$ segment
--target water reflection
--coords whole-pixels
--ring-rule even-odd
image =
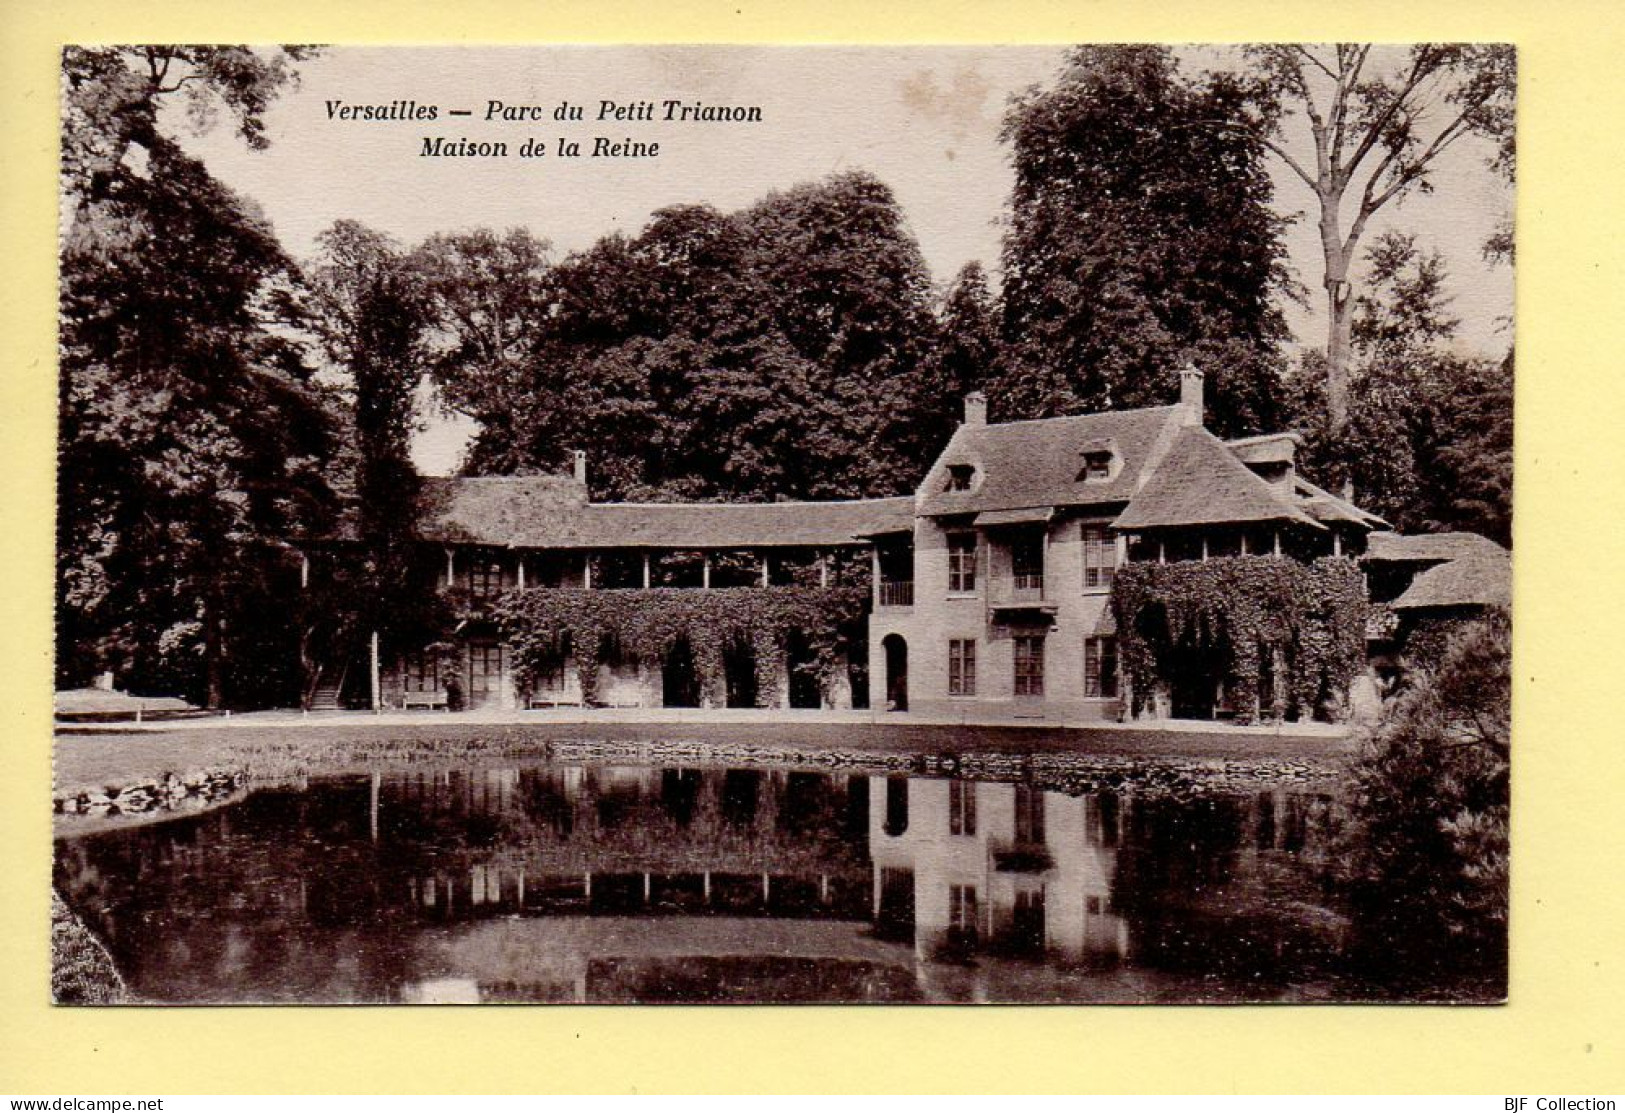
[[[557,765],[325,778],[259,790],[242,803],[205,816],[59,841],[56,882],[70,901],[104,936],[138,994],[163,1001],[585,1001],[1236,1000],[1311,997],[1335,991],[1327,972],[1341,948],[1341,917],[1324,903],[1302,863],[1315,798],[1281,791],[1180,802],[1109,793],[1072,796],[1023,784],[773,770]]]

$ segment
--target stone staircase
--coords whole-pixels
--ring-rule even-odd
[[[340,669],[335,673],[332,669],[324,668],[319,675],[316,685],[312,692],[309,703],[309,711],[336,711],[342,708],[341,695],[347,669]]]

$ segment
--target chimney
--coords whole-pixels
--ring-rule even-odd
[[[1204,421],[1204,374],[1188,361],[1179,371],[1180,389],[1180,404],[1186,409],[1185,424],[1189,426],[1202,426]]]
[[[986,395],[979,390],[966,395],[964,399],[964,424],[968,426],[985,426],[987,422],[987,402]]]
[[[575,450],[573,454],[574,478],[576,482],[585,485],[587,481],[587,457],[584,450]]]

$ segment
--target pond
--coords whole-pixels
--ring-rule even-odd
[[[1348,920],[1327,896],[1313,867],[1327,798],[1321,786],[1278,786],[1176,794],[1136,793],[1134,785],[1063,793],[1031,782],[788,768],[695,768],[554,762],[322,776],[263,786],[211,812],[58,838],[56,886],[101,938],[139,999],[164,1003],[739,1002],[1211,1002],[1335,1000],[1371,995],[1348,971]]]

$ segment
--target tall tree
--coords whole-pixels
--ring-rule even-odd
[[[1331,46],[1265,45],[1247,48],[1247,55],[1261,79],[1262,109],[1248,126],[1223,118],[1215,122],[1223,130],[1246,126],[1309,188],[1315,198],[1326,304],[1325,394],[1331,428],[1340,429],[1348,417],[1352,330],[1358,299],[1350,271],[1373,215],[1411,193],[1430,190],[1440,157],[1463,138],[1483,139],[1490,164],[1510,178],[1514,168],[1515,51],[1508,45],[1419,44],[1410,48],[1396,64],[1387,57],[1393,51],[1367,44],[1336,44]],[[1295,144],[1284,125],[1301,114],[1310,134],[1307,146]],[[1510,256],[1510,242],[1491,248]]]
[[[433,235],[413,252],[412,267],[420,275],[431,326],[427,339],[431,374],[446,404],[479,417],[483,434],[478,446],[487,464],[500,467],[536,413],[535,383],[530,372],[552,297],[550,244],[517,227],[501,234],[485,229]]]
[[[962,413],[962,399],[973,391],[985,392],[992,378],[1000,350],[998,308],[981,263],[973,261],[963,266],[945,292],[939,309],[936,340],[926,365],[923,381],[925,393],[920,407],[921,437],[938,448],[946,443]]]
[[[827,498],[907,490],[939,444],[918,445],[924,365],[935,329],[925,263],[888,188],[867,174],[848,174],[771,195],[742,213],[724,214],[708,206],[678,206],[659,211],[636,237],[610,236],[550,268],[531,267],[526,283],[534,292],[511,307],[517,329],[499,375],[485,375],[469,323],[441,313],[457,340],[435,369],[446,393],[481,423],[467,466],[475,472],[556,471],[574,447],[592,444],[591,488],[595,498]],[[450,267],[435,296],[443,306],[485,302],[465,267]]]
[[[409,454],[416,388],[425,376],[428,299],[423,276],[394,240],[354,221],[342,220],[318,236],[319,256],[307,270],[313,321],[330,359],[347,373],[354,441],[351,459],[354,525],[361,565],[354,572],[354,591],[343,609],[368,631],[393,632],[411,613],[410,601],[421,594],[412,582],[420,484]]]
[[[1351,327],[1353,367],[1345,422],[1334,431],[1326,404],[1324,364],[1318,352],[1299,371],[1289,391],[1295,426],[1307,432],[1303,464],[1319,480],[1347,479],[1359,490],[1362,502],[1402,530],[1472,530],[1510,544],[1512,419],[1510,354],[1504,362],[1462,357],[1452,343],[1459,322],[1449,313],[1448,274],[1439,253],[1419,250],[1415,237],[1389,231],[1370,244],[1364,264],[1371,281],[1359,300]]]
[[[1257,111],[1244,84],[1224,74],[1199,82],[1184,77],[1167,47],[1078,47],[1052,87],[1033,91],[1013,104],[1003,128],[1017,171],[1004,247],[1003,329],[1007,351],[991,399],[1003,417],[1030,417],[1171,402],[1177,392],[1177,368],[1190,359],[1208,374],[1210,418],[1221,433],[1251,433],[1274,424],[1279,363],[1275,350],[1286,329],[1273,299],[1286,286],[1280,220],[1273,211],[1263,143],[1242,126]],[[1215,119],[1235,122],[1233,129],[1206,126]]]
[[[233,649],[275,641],[264,600],[277,594],[288,567],[284,539],[324,517],[331,505],[321,463],[330,447],[328,409],[288,325],[297,274],[254,205],[225,188],[159,130],[159,100],[184,88],[202,104],[214,98],[234,112],[243,135],[263,140],[260,111],[289,75],[289,51],[264,55],[229,47],[181,51],[158,47],[64,51],[63,191],[68,214],[62,249],[58,549],[58,682],[81,683],[92,671],[113,670],[132,686],[178,688],[217,707],[229,698],[266,698],[282,661],[246,662]]]

